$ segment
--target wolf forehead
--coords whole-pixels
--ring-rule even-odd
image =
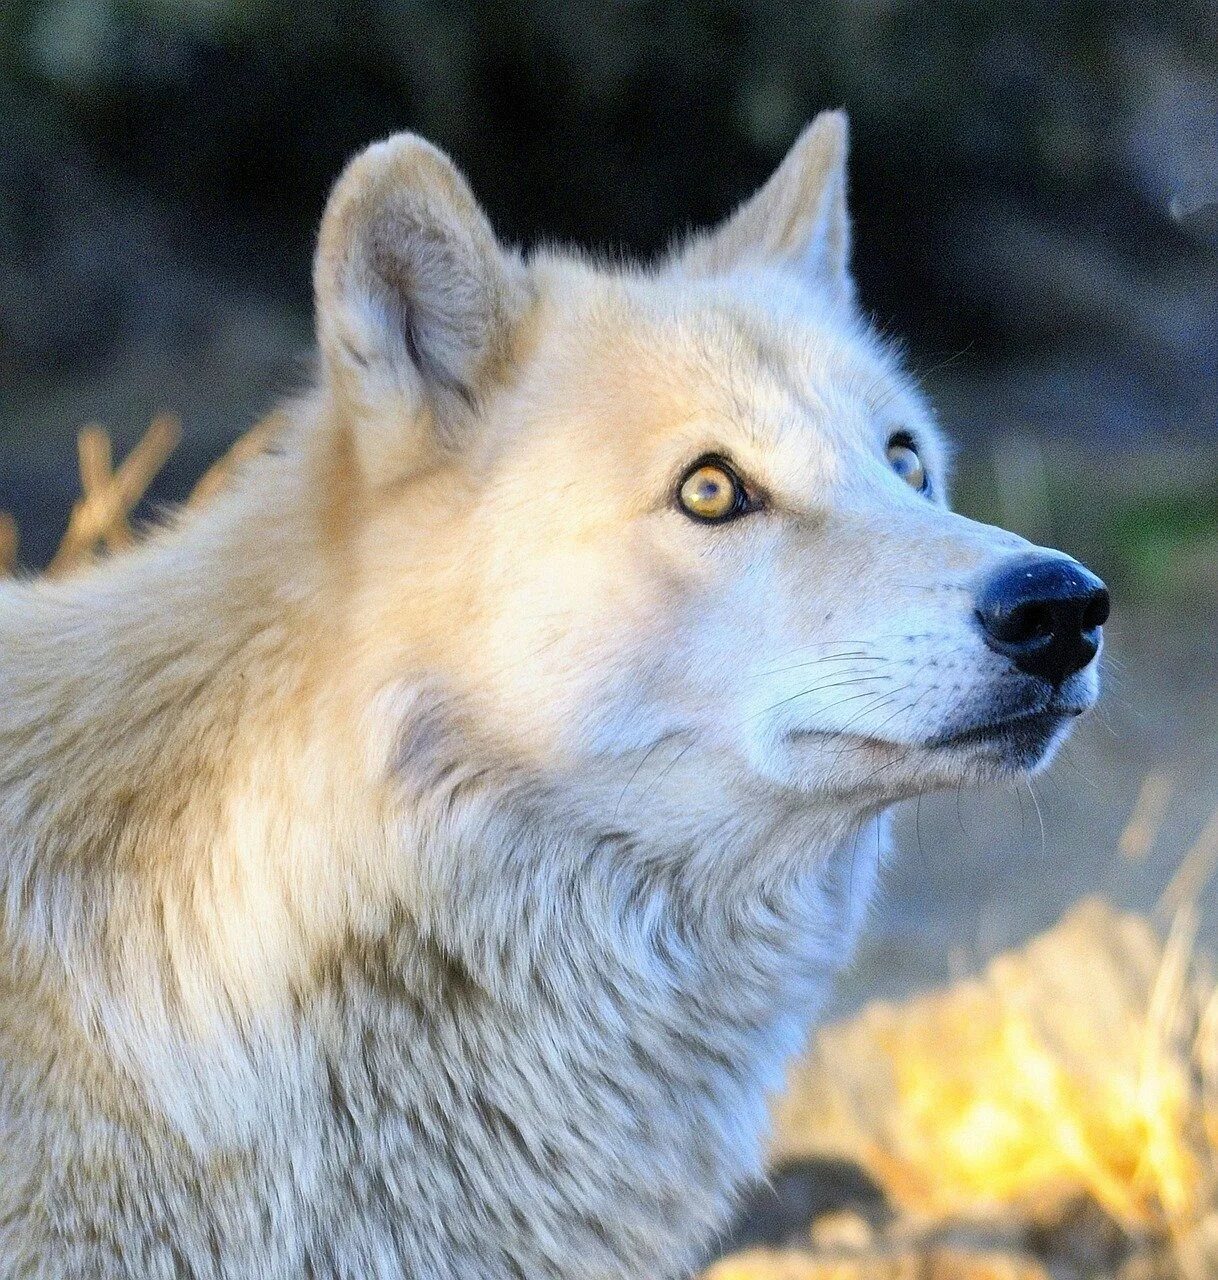
[[[519,413],[539,419],[544,433],[568,440],[574,431],[600,456],[647,454],[649,447],[666,463],[669,445],[740,450],[752,461],[777,470],[773,483],[826,483],[847,470],[853,451],[878,459],[886,439],[899,429],[914,434],[930,466],[942,469],[944,446],[930,412],[895,343],[880,337],[858,312],[829,299],[781,271],[744,267],[723,278],[695,279],[665,265],[650,270],[598,265],[573,255],[547,251],[529,262],[537,299],[511,394],[519,397]]]
[[[840,113],[824,113],[807,128],[771,179],[716,229],[694,234],[647,270],[549,250],[525,256],[502,244],[452,163],[422,140],[404,135],[376,144],[354,160],[338,181],[323,218],[314,270],[324,390],[353,425],[360,470],[372,483],[423,474],[460,456],[479,458],[520,438],[581,432],[604,449],[695,430],[742,433],[755,444],[789,435],[838,455],[863,443],[872,462],[883,453],[883,427],[926,430],[926,415],[892,351],[872,333],[857,303],[849,268],[850,228],[845,196],[846,120]]]

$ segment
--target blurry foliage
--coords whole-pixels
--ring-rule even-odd
[[[1218,477],[1208,476],[1208,484],[1170,493],[1152,494],[1108,513],[1109,544],[1123,557],[1134,589],[1141,599],[1197,593],[1198,575],[1208,573],[1210,587],[1218,586]]]
[[[956,483],[955,505],[966,513],[998,521],[1039,543],[1067,548],[1101,572],[1120,600],[1138,600],[1187,612],[1190,606],[1218,598],[1218,459],[1212,449],[1196,446],[1120,452],[1067,443],[1031,444],[1026,438],[1013,449],[1010,441],[995,442],[988,455],[971,458]]]
[[[703,1280],[939,1280],[1212,1280],[1218,1263],[1218,999],[1211,960],[1197,947],[1198,895],[1213,874],[1218,821],[1213,817],[1181,863],[1152,920],[1119,912],[1101,897],[1083,900],[1052,929],[1020,949],[994,958],[982,976],[895,1005],[877,1001],[847,1021],[822,1028],[776,1105],[772,1154],[780,1169],[858,1162],[855,1183],[881,1190],[887,1218],[865,1203],[844,1206],[863,1227],[855,1268],[831,1242],[787,1267],[725,1266]],[[948,1258],[940,1252],[951,1245],[981,1248],[972,1258]],[[804,1250],[822,1234],[815,1220]]]
[[[978,0],[932,5],[906,0],[720,0],[525,1],[428,0],[9,0],[0,13],[3,75],[25,111],[40,113],[46,136],[79,136],[119,174],[186,205],[200,218],[224,209],[259,222],[248,249],[263,264],[289,264],[297,287],[324,190],[346,156],[370,138],[402,125],[414,126],[456,153],[508,237],[530,239],[544,235],[648,251],[687,221],[715,218],[761,178],[804,121],[822,105],[848,104],[856,127],[855,181],[865,295],[885,316],[917,314],[924,338],[941,343],[1009,341],[1011,326],[985,288],[972,285],[971,239],[960,218],[978,203],[1109,220],[1103,232],[1139,261],[1173,252],[1180,232],[1166,214],[1172,196],[1196,201],[1189,175],[1217,144],[1181,107],[1168,113],[1183,123],[1165,147],[1139,113],[1178,89],[1200,113],[1218,89],[1218,25],[1213,0],[1128,5],[1115,0]]]

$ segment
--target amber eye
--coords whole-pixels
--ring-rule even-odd
[[[915,442],[908,434],[901,432],[892,436],[888,443],[886,455],[892,469],[911,487],[924,494],[929,488],[929,478],[917,450]]]
[[[741,481],[721,458],[703,458],[693,465],[681,481],[677,495],[680,506],[687,515],[705,522],[723,522],[745,513],[750,509],[748,496]]]

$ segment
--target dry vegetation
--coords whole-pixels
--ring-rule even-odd
[[[876,1190],[884,1212],[845,1201],[807,1222],[799,1248],[748,1251],[720,1260],[705,1280],[1214,1280],[1218,1275],[1218,989],[1209,960],[1195,949],[1198,899],[1218,863],[1218,818],[1215,813],[1165,892],[1158,922],[1119,913],[1099,899],[1082,903],[1053,930],[990,965],[983,977],[897,1005],[879,1004],[821,1033],[777,1106],[774,1162],[837,1160],[856,1166]],[[78,434],[81,493],[47,574],[65,575],[103,554],[120,553],[135,540],[129,517],[181,436],[175,417],[155,418],[140,443],[115,468],[108,433],[90,425]],[[1119,848],[1124,857],[1142,858],[1153,843],[1171,790],[1163,778],[1152,775],[1138,798]],[[235,466],[264,447],[276,424],[270,418],[244,437],[198,481],[187,505],[205,501],[224,485]],[[0,574],[17,570],[19,540],[13,520],[0,512]]]
[[[100,554],[121,551],[136,541],[129,518],[181,439],[181,425],[175,414],[162,414],[153,419],[142,438],[116,468],[109,432],[94,423],[81,428],[77,438],[81,496],[73,507],[64,536],[44,572],[49,576],[60,577],[88,564]],[[237,465],[265,447],[277,424],[273,414],[240,438],[198,481],[187,500],[187,506],[200,505],[222,488]],[[0,511],[0,575],[11,575],[18,570],[20,544],[17,527],[11,516]]]
[[[875,1004],[845,1023],[823,1029],[776,1108],[775,1165],[831,1159],[853,1162],[881,1194],[882,1206],[844,1203],[810,1222],[800,1249],[744,1253],[712,1267],[706,1280],[1214,1280],[1218,1275],[1218,990],[1210,960],[1196,950],[1197,902],[1218,861],[1218,814],[1196,840],[1164,894],[1157,922],[1118,911],[1098,898],[1081,903],[1054,928],[1018,951],[996,958],[981,977],[898,1005]],[[1148,777],[1120,845],[1125,857],[1144,856],[1167,804],[1165,780]]]

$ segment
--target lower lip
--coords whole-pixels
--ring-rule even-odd
[[[974,726],[918,745],[927,750],[962,748],[971,746],[1030,747],[1037,744],[1044,746],[1064,722],[1082,714],[1085,708],[1061,707]],[[792,741],[823,740],[827,742],[848,740],[857,747],[878,750],[908,750],[912,744],[854,734],[838,734],[830,730],[796,730],[789,735]]]
[[[995,745],[1022,744],[1031,745],[1038,741],[1045,742],[1068,719],[1081,713],[1071,708],[1043,711],[988,724],[982,724],[934,741],[928,745],[936,748],[991,744]]]

